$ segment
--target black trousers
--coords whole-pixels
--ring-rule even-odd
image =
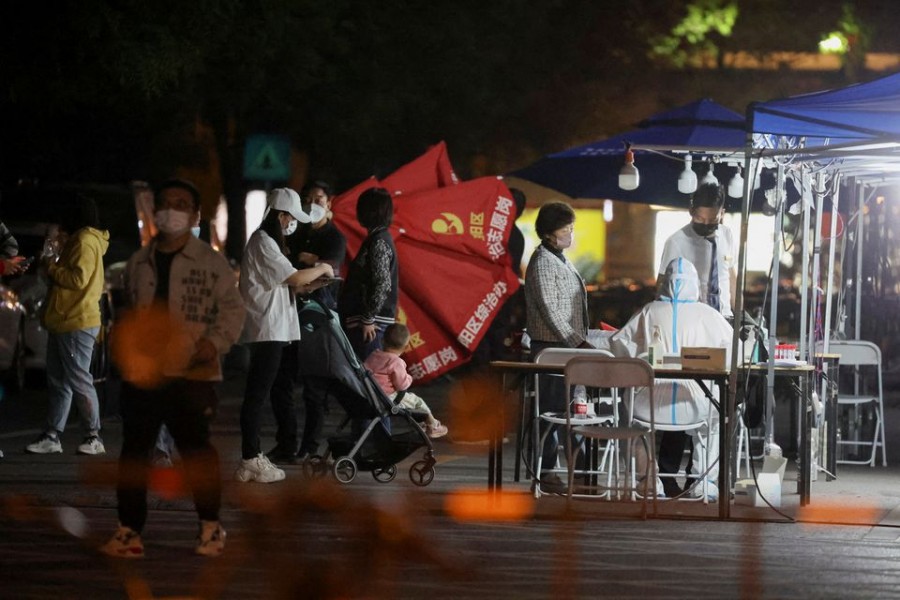
[[[318,455],[319,451],[325,417],[327,410],[327,403],[331,381],[325,378],[313,377],[304,377],[303,382],[303,390],[302,395],[305,408],[305,417],[301,444],[299,453],[303,454]]]
[[[298,439],[297,411],[293,396],[298,357],[298,343],[274,342],[256,342],[247,344],[250,351],[250,360],[244,398],[241,409],[242,458],[251,459],[261,453],[260,434],[262,415],[262,408],[266,400],[270,400],[277,425],[276,444],[281,451],[293,454],[297,451]]]
[[[219,459],[217,452],[210,442],[209,424],[216,411],[217,399],[213,382],[176,379],[157,389],[144,390],[123,382],[121,391],[120,406],[123,423],[123,437],[117,485],[118,515],[121,524],[139,532],[144,528],[147,514],[147,481],[150,468],[150,457],[162,423],[166,424],[182,457],[187,481],[192,492],[198,516],[201,520],[218,521],[221,502],[221,483]]]
[[[563,377],[555,375],[538,375],[538,381],[541,412],[565,412],[568,395]],[[560,439],[560,435],[564,435],[565,427],[542,421],[539,436],[542,437],[547,433],[544,444],[541,449],[542,461],[542,471],[548,471],[554,468],[557,462],[559,446],[565,441]],[[533,359],[545,348],[569,348],[564,344],[560,343],[544,342],[532,340],[530,349]],[[584,460],[584,452],[579,452],[575,468],[582,468]],[[573,453],[580,448],[582,440],[572,437]]]
[[[678,473],[684,456],[685,447],[687,446],[690,451],[685,472],[690,474],[691,470],[693,454],[693,445],[688,443],[690,441],[690,437],[687,433],[679,431],[664,431],[660,433],[660,445],[657,460],[660,473]]]

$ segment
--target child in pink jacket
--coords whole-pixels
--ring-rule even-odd
[[[404,352],[410,337],[410,332],[404,324],[395,323],[387,327],[384,333],[382,345],[384,349],[373,352],[365,361],[366,368],[371,371],[381,388],[390,399],[394,401],[399,391],[406,391],[398,405],[404,408],[427,413],[425,421],[427,434],[432,438],[438,438],[448,434],[448,428],[440,423],[433,415],[430,409],[421,397],[408,391],[413,377],[406,371],[407,365],[400,355]]]

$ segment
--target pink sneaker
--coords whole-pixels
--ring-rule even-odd
[[[436,420],[433,424],[427,425],[426,432],[430,438],[439,438],[445,436],[448,432],[448,428]]]

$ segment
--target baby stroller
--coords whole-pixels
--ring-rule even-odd
[[[299,311],[302,334],[299,351],[299,372],[301,376],[327,377],[331,380],[330,391],[345,411],[352,426],[349,434],[341,434],[328,438],[328,450],[326,457],[313,457],[303,465],[306,476],[323,475],[327,470],[327,455],[333,457],[332,473],[340,483],[350,483],[359,471],[370,471],[377,482],[388,483],[398,474],[396,464],[424,446],[424,457],[409,468],[409,478],[416,486],[428,486],[434,478],[436,461],[431,441],[411,412],[394,404],[383,391],[355,354],[341,327],[337,314],[314,300],[307,300],[301,306]]]

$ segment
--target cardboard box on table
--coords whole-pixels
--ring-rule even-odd
[[[681,361],[682,369],[689,370],[722,370],[726,369],[726,348],[698,347],[683,347],[681,350]]]

